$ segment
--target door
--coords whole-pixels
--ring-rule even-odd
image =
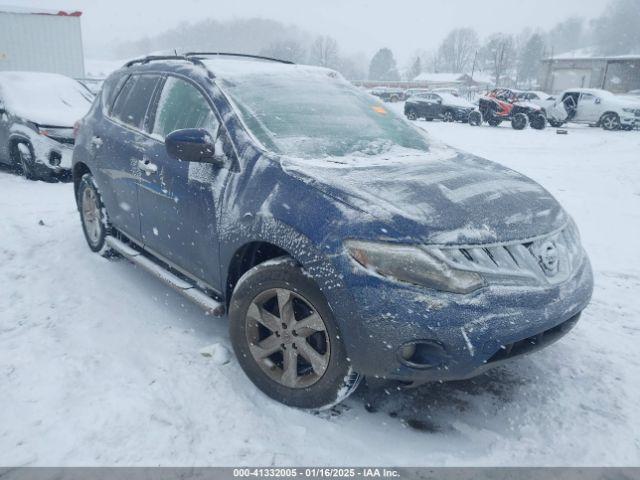
[[[576,121],[587,122],[597,122],[601,115],[601,99],[595,95],[583,91],[580,96],[576,117]]]
[[[144,144],[148,138],[143,131],[147,110],[160,79],[158,75],[130,75],[115,98],[112,108],[106,113],[107,121],[99,122],[95,128],[92,143],[95,147],[95,162],[98,168],[94,173],[101,191],[102,198],[112,224],[128,236],[137,241],[141,241],[138,195],[138,185],[141,172],[138,163],[144,159]]]
[[[155,165],[156,171],[143,173],[140,183],[140,196],[141,230],[145,248],[196,278],[205,282],[216,290],[221,291],[218,255],[217,202],[223,182],[230,170],[209,163],[185,162],[168,156],[163,139],[172,131],[187,128],[202,128],[209,131],[216,142],[217,155],[224,155],[225,148],[219,146],[224,143],[219,136],[219,121],[205,94],[195,85],[181,78],[168,76],[158,98],[156,113],[151,117],[153,138],[147,151],[148,161]]]

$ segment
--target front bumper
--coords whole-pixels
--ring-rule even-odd
[[[640,128],[640,117],[632,115],[624,115],[620,117],[620,124],[623,126],[627,127]]]
[[[419,384],[427,381],[464,379],[474,376],[493,366],[519,355],[541,348],[554,341],[570,330],[591,298],[593,283],[592,269],[585,255],[583,260],[572,276],[562,283],[551,287],[488,287],[468,295],[459,295],[424,289],[391,281],[374,275],[354,273],[346,279],[348,285],[339,304],[334,309],[343,331],[348,353],[355,368],[361,374]],[[428,365],[413,366],[403,361],[400,352],[406,342],[422,342],[426,345],[429,361]]]

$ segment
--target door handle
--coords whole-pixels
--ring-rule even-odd
[[[156,164],[152,163],[148,160],[138,160],[138,168],[148,174],[156,173],[158,169],[158,168]]]

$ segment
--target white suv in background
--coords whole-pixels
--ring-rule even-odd
[[[620,129],[629,130],[640,127],[640,101],[627,97],[619,96],[605,90],[597,89],[577,88],[564,91],[558,98],[554,105],[547,110],[547,116],[550,124],[556,128],[564,123],[569,122],[588,124],[594,126],[600,126],[606,130],[616,130]]]

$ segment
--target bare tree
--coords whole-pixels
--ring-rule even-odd
[[[296,63],[301,63],[306,59],[307,53],[305,47],[299,42],[293,39],[286,39],[273,42],[267,47],[261,50],[260,53],[262,55],[290,61]]]
[[[309,61],[311,64],[330,68],[337,68],[340,62],[338,45],[336,40],[328,36],[318,36],[311,45],[309,55]]]
[[[471,66],[476,50],[478,49],[479,41],[477,33],[471,28],[461,28],[452,30],[442,42],[439,48],[438,53],[444,69],[454,73],[465,73]]]
[[[586,44],[585,40],[586,32],[583,19],[578,17],[570,17],[554,26],[547,34],[547,42],[551,49],[555,53],[560,53],[576,49]]]
[[[485,42],[481,50],[482,58],[484,69],[490,72],[493,77],[495,86],[499,86],[509,82],[509,77],[515,66],[516,53],[514,40],[512,36],[500,33],[497,33],[490,36]]]
[[[545,54],[545,44],[544,39],[541,33],[534,33],[525,40],[521,38],[522,46],[518,48],[517,75],[517,83],[524,83],[530,88],[532,83],[536,78],[539,72],[540,66],[540,62]]]

